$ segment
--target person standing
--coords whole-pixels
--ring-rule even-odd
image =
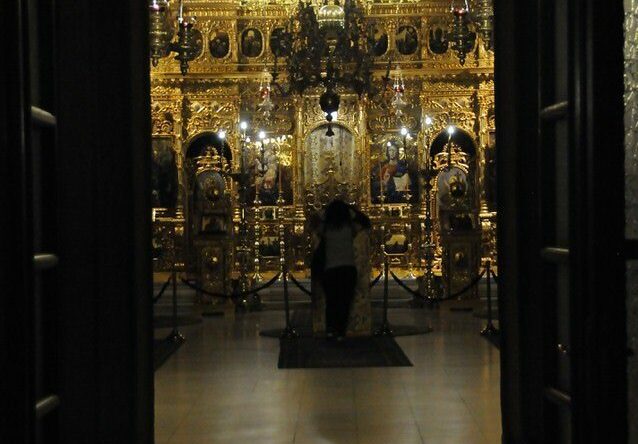
[[[336,336],[338,341],[342,341],[346,334],[349,316],[357,281],[357,270],[355,265],[354,238],[360,229],[370,229],[370,221],[368,217],[355,208],[340,200],[334,200],[326,208],[323,222],[320,232],[321,241],[317,253],[324,256],[320,261],[322,266],[318,277],[321,281],[325,293],[326,303],[326,331],[329,338]],[[313,270],[317,272],[316,264]]]

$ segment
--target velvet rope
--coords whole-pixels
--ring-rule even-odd
[[[221,293],[210,292],[199,287],[191,283],[187,280],[181,277],[181,281],[190,288],[212,297],[216,297],[221,298],[230,299],[234,297],[243,297],[247,296],[251,294],[255,294],[264,289],[270,286],[276,282],[279,277],[281,273],[279,273],[273,277],[273,278],[263,285],[255,289],[250,290],[245,292],[238,293],[234,293],[230,295],[225,294]]]
[[[288,276],[290,276],[292,282],[303,292],[308,295],[312,295],[312,292],[304,287],[303,286],[302,284],[298,282],[296,278],[290,273],[288,273]],[[380,274],[369,283],[369,288],[373,287],[378,283],[382,276],[382,273],[378,273]]]
[[[153,299],[153,304],[157,303],[164,293],[165,291],[168,287],[172,279],[172,276],[169,276],[168,280],[164,283],[162,287],[158,293]]]
[[[485,269],[465,287],[459,291],[447,297],[443,298],[438,298],[435,300],[439,302],[452,299],[457,297],[466,291],[470,289],[479,283],[481,278],[485,275],[486,271]],[[411,294],[416,297],[421,297],[419,292],[411,289],[400,279],[393,273],[395,272],[389,271],[394,280],[405,290]]]
[[[372,280],[369,284],[369,288],[373,288],[379,281],[381,278],[383,274],[381,271],[378,276]]]
[[[409,293],[416,297],[420,297],[420,296],[419,292],[411,289],[400,279],[393,273],[395,272],[390,271],[390,274],[395,281],[396,282],[405,290]]]
[[[486,268],[471,282],[465,287],[459,291],[445,298],[441,298],[440,300],[449,300],[457,297],[478,284],[483,276],[484,276],[486,272]]]
[[[291,273],[288,273],[288,275],[293,283],[303,292],[306,294],[311,296],[312,295],[311,291],[302,286],[297,280]]]

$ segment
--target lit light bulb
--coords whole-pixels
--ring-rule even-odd
[[[456,129],[453,125],[450,125],[447,130],[448,134],[451,136],[455,133]]]
[[[333,111],[332,113],[331,111],[331,116],[333,120],[337,120],[338,116],[338,112],[337,111]]]
[[[387,142],[387,147],[391,147],[392,145],[392,143],[391,142]]]
[[[224,130],[219,130],[217,134],[219,138],[223,140],[224,139],[226,138],[226,131]]]
[[[244,131],[248,128],[248,123],[245,121],[241,121],[240,124],[240,129]]]
[[[400,131],[402,136],[407,136],[408,134],[408,129],[406,127],[402,127]]]
[[[265,131],[261,130],[263,131],[259,131],[258,136],[261,140],[265,139],[266,135]]]
[[[430,116],[426,116],[425,120],[425,124],[428,125],[428,126],[433,124],[433,120]]]

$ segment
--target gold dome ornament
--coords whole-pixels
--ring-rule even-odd
[[[343,29],[345,22],[345,10],[340,6],[336,0],[333,0],[332,3],[326,3],[320,8],[317,15],[317,19],[320,29],[327,31],[333,29]]]

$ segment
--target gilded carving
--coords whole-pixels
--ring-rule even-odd
[[[175,127],[175,117],[179,112],[179,103],[173,102],[161,102],[157,101],[152,103],[151,109],[152,125],[152,134],[157,135],[170,135],[174,134]]]
[[[421,275],[424,271],[424,192],[418,178],[426,165],[432,139],[453,124],[468,134],[476,148],[476,157],[454,151],[451,160],[468,173],[470,186],[477,187],[472,216],[476,218],[484,256],[494,255],[496,216],[485,208],[486,172],[495,129],[493,55],[479,43],[462,68],[444,36],[450,21],[448,0],[364,0],[376,54],[374,76],[380,91],[372,97],[360,99],[349,91],[340,89],[341,103],[333,128],[347,147],[330,146],[325,117],[317,102],[323,90],[308,91],[303,97],[286,96],[274,86],[271,97],[276,108],[267,116],[259,112],[260,86],[264,80],[263,70],[274,65],[272,33],[286,26],[298,0],[192,0],[187,2],[189,12],[195,16],[204,41],[202,54],[190,64],[189,74],[181,76],[178,63],[171,57],[162,58],[158,66],[151,69],[151,107],[153,135],[174,137],[179,186],[179,211],[189,214],[188,162],[184,156],[191,142],[203,133],[225,131],[225,140],[232,155],[231,168],[233,179],[229,195],[234,233],[246,233],[249,239],[244,245],[237,236],[222,245],[206,242],[180,254],[191,270],[199,269],[210,290],[223,290],[220,274],[239,273],[239,259],[223,265],[219,262],[225,254],[242,251],[252,278],[280,270],[282,259],[293,266],[297,277],[307,270],[308,248],[306,223],[311,211],[338,194],[361,206],[375,222],[375,227],[388,225],[387,233],[376,229],[371,234],[372,267],[378,269],[383,235],[405,236],[409,253],[392,259],[397,275]],[[264,152],[264,162],[253,151],[249,157],[242,152],[242,140],[257,141],[260,129],[266,132],[268,138],[285,137],[288,149],[282,158]],[[434,212],[434,273],[441,274],[446,252],[475,255],[475,249],[444,241]],[[384,86],[381,79],[389,72],[394,75],[399,65],[405,82],[404,106],[399,117],[392,106],[392,82]],[[286,199],[261,196],[266,204],[257,211],[243,211],[254,205],[255,187],[263,185],[263,190],[274,190],[270,170],[279,172]],[[263,164],[261,181],[254,177],[248,181],[248,195],[254,202],[242,203],[240,177],[244,160],[251,171]],[[381,204],[377,196],[381,181],[394,196]],[[447,156],[441,153],[431,159],[438,170],[446,168]],[[403,150],[395,161],[393,153],[383,152],[389,141]],[[404,145],[398,130],[405,125],[411,140]],[[279,56],[280,82],[286,84],[286,73]],[[238,122],[246,120],[248,127],[243,133]],[[182,222],[188,238],[188,221]],[[276,258],[277,250],[287,257]],[[426,116],[431,118],[431,124],[424,124]],[[277,243],[285,239],[285,249]],[[433,189],[432,201],[438,197]]]

